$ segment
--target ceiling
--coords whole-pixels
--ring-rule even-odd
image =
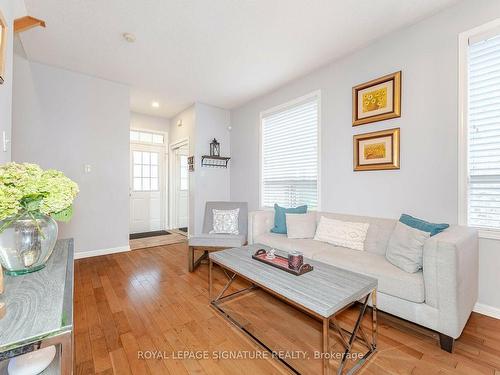
[[[33,29],[22,34],[22,43],[30,60],[44,63],[131,85],[131,110],[148,114],[170,117],[196,101],[228,109],[236,107],[255,97],[263,94],[361,47],[385,34],[412,23],[456,2],[456,0],[179,0],[24,0],[29,15],[46,20],[47,29]],[[125,31],[136,36],[136,43],[127,43],[122,36]],[[160,108],[152,108],[151,101],[159,101]]]

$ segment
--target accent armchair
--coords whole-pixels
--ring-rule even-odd
[[[214,202],[206,202],[203,226],[203,233],[191,236],[188,241],[188,269],[192,273],[203,261],[207,259],[210,252],[218,251],[229,248],[240,247],[247,244],[248,220],[248,204],[245,202],[235,202],[218,201]],[[213,209],[222,210],[231,210],[239,208],[238,223],[239,234],[227,234],[209,233],[213,228]],[[197,259],[196,252],[203,252]]]

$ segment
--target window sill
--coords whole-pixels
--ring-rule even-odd
[[[496,230],[492,229],[493,230],[488,229],[484,229],[478,228],[478,234],[479,238],[484,239],[500,240],[500,230]]]

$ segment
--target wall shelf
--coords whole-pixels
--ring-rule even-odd
[[[201,166],[204,167],[225,168],[227,168],[230,157],[213,156],[207,155],[203,155],[201,158]]]

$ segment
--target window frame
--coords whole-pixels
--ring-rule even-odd
[[[500,18],[463,32],[458,35],[458,70],[459,74],[458,85],[458,149],[458,224],[469,226],[468,221],[468,195],[469,175],[468,134],[469,129],[468,118],[468,98],[469,86],[468,73],[469,61],[468,57],[469,39],[492,31],[500,27]],[[500,240],[500,229],[494,229],[481,227],[477,227],[480,238]]]
[[[132,186],[131,188],[133,192],[138,193],[154,193],[162,191],[161,186],[161,181],[160,159],[162,156],[162,150],[158,149],[152,149],[150,150],[136,150],[132,151]],[[135,163],[134,152],[141,152],[141,163],[139,164]],[[143,168],[148,165],[150,169],[150,176],[147,177],[143,176]],[[144,164],[143,160],[145,152],[150,154],[150,160],[148,164]],[[157,164],[151,164],[151,154],[158,154]],[[141,176],[135,178],[135,167],[140,165],[141,169]],[[143,189],[143,183],[144,179],[149,179],[150,185],[150,189]],[[137,190],[134,185],[136,178],[139,178],[141,181],[141,189]],[[154,165],[157,169],[157,177],[151,177],[151,169]],[[151,182],[153,178],[156,178],[157,182],[157,189],[151,189]]]
[[[168,133],[167,132],[159,131],[153,131],[148,129],[136,128],[130,128],[129,131],[129,141],[131,144],[150,145],[148,146],[160,147],[165,148],[167,143],[167,137]],[[152,136],[156,135],[160,135],[163,136],[163,143],[146,142],[138,140],[132,140],[130,136],[132,132],[144,133],[148,133],[152,135]]]
[[[317,205],[316,209],[311,211],[321,211],[322,204],[321,183],[321,150],[322,140],[321,136],[322,120],[322,102],[321,91],[319,89],[276,106],[272,107],[260,112],[259,121],[259,149],[258,153],[259,161],[259,206],[261,210],[272,210],[272,207],[268,207],[263,205],[264,188],[263,181],[263,119],[267,116],[287,109],[309,99],[314,98],[317,100],[318,108],[317,142]]]

